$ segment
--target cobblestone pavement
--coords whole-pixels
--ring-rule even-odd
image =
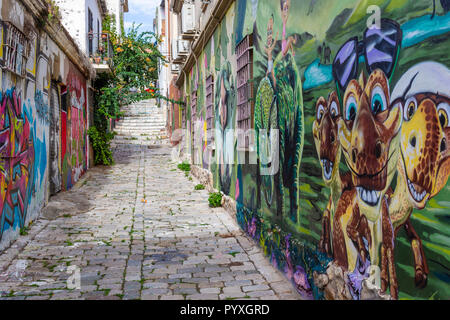
[[[115,152],[116,164],[110,168],[98,167],[91,169],[86,180],[69,192],[75,195],[86,194],[92,205],[91,209],[83,213],[72,214],[67,212],[51,219],[41,218],[7,250],[0,255],[0,290],[3,299],[208,299],[301,299],[290,283],[268,261],[257,246],[241,232],[231,216],[221,208],[213,209],[208,207],[208,191],[194,191],[194,184],[170,160],[170,151],[168,147],[154,148],[121,145]],[[77,271],[81,276],[81,286],[77,288]]]

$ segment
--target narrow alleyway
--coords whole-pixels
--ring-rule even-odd
[[[0,257],[1,264],[0,285],[2,299],[237,299],[241,298],[260,299],[299,299],[291,285],[277,270],[273,268],[257,246],[242,233],[229,214],[221,208],[213,209],[208,207],[208,191],[194,191],[195,182],[189,180],[170,159],[170,147],[119,144],[115,150],[116,164],[109,168],[97,167],[90,170],[88,177],[69,193],[87,196],[92,207],[86,212],[74,214],[69,211],[52,218],[42,217],[6,251]],[[81,276],[81,288],[70,289],[69,283],[73,283],[78,269]]]

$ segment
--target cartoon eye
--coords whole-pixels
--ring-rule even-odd
[[[439,120],[440,123],[442,128],[445,128],[450,125],[449,124],[450,110],[450,106],[448,103],[445,102],[441,103],[440,103],[437,108]]]
[[[325,111],[324,105],[320,104],[317,109],[317,112],[316,117],[318,122],[320,123],[323,117],[323,115]]]
[[[372,91],[371,105],[372,113],[376,115],[377,114],[386,110],[387,109],[386,96],[383,90],[380,86],[375,86]]]
[[[337,117],[339,114],[339,109],[337,103],[334,101],[332,101],[330,108],[330,112],[333,119]]]
[[[348,97],[345,108],[345,120],[350,121],[354,121],[354,120],[356,117],[357,107],[357,103],[355,97],[352,95]]]
[[[404,120],[407,121],[411,120],[417,109],[417,100],[413,97],[409,99],[406,102],[403,113]]]

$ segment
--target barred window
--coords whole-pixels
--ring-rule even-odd
[[[24,77],[26,74],[26,65],[28,57],[30,50],[30,43],[27,36],[10,22],[4,22],[3,29],[4,31],[6,28],[6,35],[2,44],[4,49],[4,64],[6,69],[20,76]]]
[[[248,148],[252,143],[250,137],[243,133],[252,128],[252,123],[253,103],[252,99],[253,95],[253,87],[251,81],[253,74],[253,62],[252,39],[252,35],[248,35],[236,46],[237,70],[237,125],[240,130],[240,133],[238,137],[238,148]]]
[[[185,105],[181,107],[182,113],[182,129],[186,129],[186,107]]]
[[[210,75],[206,80],[206,117],[207,127],[208,145],[212,143],[214,140],[212,130],[214,127],[214,79],[212,75]]]
[[[196,118],[197,100],[197,92],[196,90],[191,92],[191,130],[192,136],[194,139],[195,135],[195,126]],[[194,146],[195,148],[195,143]]]
[[[197,106],[197,91],[193,91],[191,94],[191,121],[194,122],[195,122],[196,118]]]

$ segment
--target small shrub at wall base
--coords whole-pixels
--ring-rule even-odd
[[[222,199],[222,195],[220,192],[216,192],[214,193],[210,193],[210,195],[208,199],[209,203],[209,206],[213,208],[221,207]]]
[[[182,170],[180,171],[190,172],[191,168],[189,163],[185,162],[182,163],[181,162],[178,166],[178,169]]]
[[[92,144],[94,152],[94,160],[96,165],[111,165],[114,163],[111,149],[110,148],[110,142],[113,138],[115,134],[99,131],[95,126],[88,129],[88,135]]]
[[[195,186],[195,190],[204,190],[205,188],[206,187],[202,184],[199,184]]]

